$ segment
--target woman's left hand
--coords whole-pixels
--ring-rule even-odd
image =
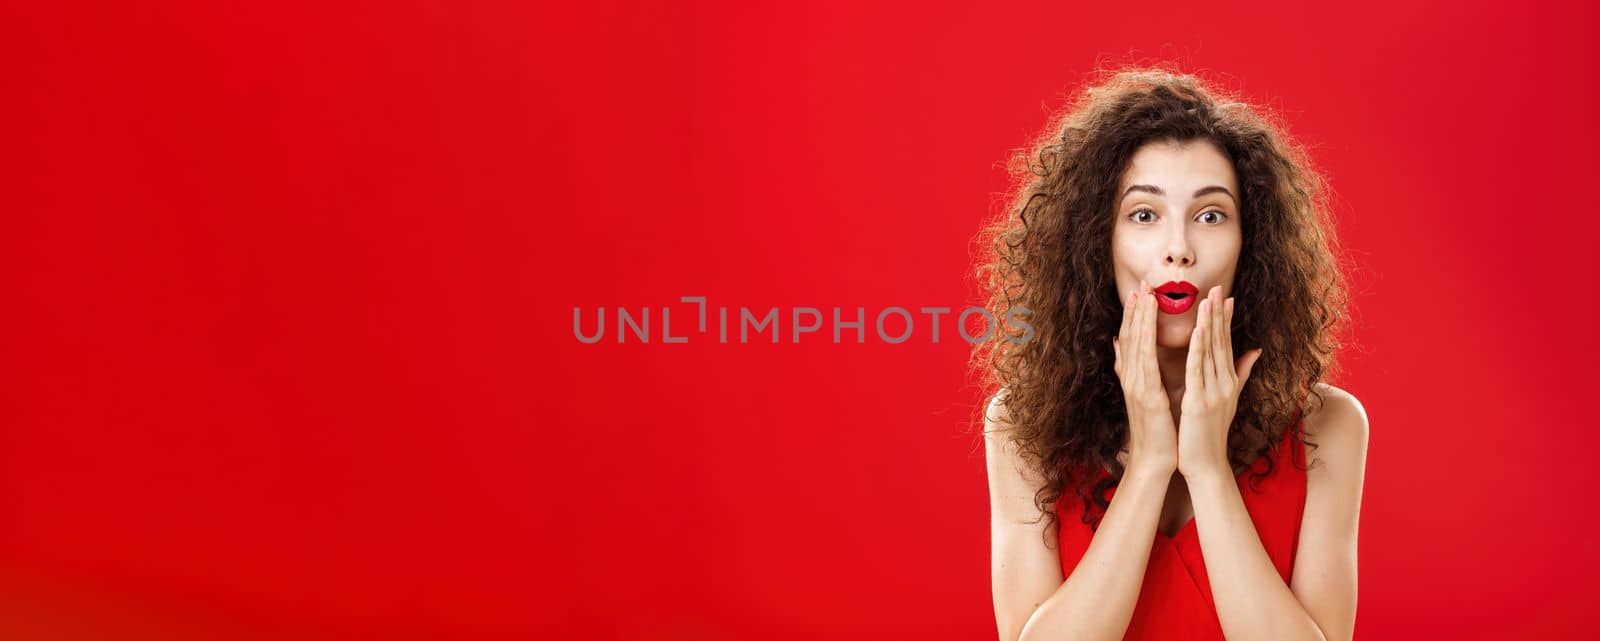
[[[1232,298],[1221,300],[1221,287],[1213,287],[1199,304],[1196,327],[1191,336],[1186,367],[1186,382],[1182,400],[1178,439],[1179,472],[1187,477],[1199,474],[1219,473],[1229,477],[1233,475],[1228,453],[1228,433],[1236,412],[1239,396],[1263,350],[1255,348],[1236,360],[1233,355],[1231,340]]]

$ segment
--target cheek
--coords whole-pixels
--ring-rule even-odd
[[[1135,290],[1143,272],[1137,265],[1132,254],[1124,247],[1113,244],[1111,260],[1114,272],[1114,282],[1120,295],[1124,298]]]
[[[1149,278],[1160,263],[1150,249],[1125,240],[1119,245],[1112,245],[1112,261],[1117,279],[1117,286],[1124,296],[1139,288],[1139,278]],[[1163,283],[1149,283],[1153,286]]]
[[[1113,263],[1120,280],[1131,277],[1132,283],[1136,285],[1139,278],[1147,273],[1156,260],[1154,256],[1160,252],[1159,247],[1151,247],[1149,242],[1141,243],[1133,238],[1124,238],[1113,241],[1111,254]]]
[[[1235,270],[1242,253],[1242,239],[1236,229],[1235,232],[1228,237],[1218,251],[1222,254],[1228,256],[1227,263],[1234,266]]]

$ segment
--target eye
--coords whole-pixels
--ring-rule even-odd
[[[1153,218],[1155,214],[1151,209],[1145,208],[1141,208],[1132,212],[1129,216],[1129,218],[1133,219],[1137,222],[1147,222],[1138,218],[1139,214],[1148,214]]]
[[[1220,224],[1228,218],[1227,214],[1218,210],[1211,210],[1201,214],[1200,216],[1213,215],[1217,216],[1216,222],[1212,224]]]

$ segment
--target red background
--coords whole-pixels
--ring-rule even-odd
[[[987,499],[981,445],[965,432],[979,397],[962,370],[968,347],[946,323],[941,341],[831,345],[827,327],[798,344],[688,342],[581,345],[572,335],[572,309],[674,307],[675,335],[691,334],[692,294],[732,308],[967,306],[976,301],[970,240],[1008,186],[1001,166],[1096,65],[1171,59],[1283,112],[1338,190],[1339,231],[1353,258],[1358,340],[1337,383],[1363,400],[1373,424],[1360,547],[1359,639],[1579,639],[1597,598],[1592,487],[1592,297],[1575,296],[1595,267],[1595,11],[1589,3],[1436,9],[1404,0],[1344,8],[991,4],[947,12],[919,3],[882,4],[525,7],[526,3],[37,3],[4,6],[5,222],[4,443],[0,445],[0,637],[200,640],[209,638],[992,639]]]

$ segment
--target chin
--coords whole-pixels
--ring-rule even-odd
[[[1158,327],[1156,341],[1157,347],[1172,349],[1187,349],[1190,342],[1190,336],[1194,328],[1194,324],[1186,324],[1182,327],[1173,326],[1165,327]]]
[[[1158,336],[1156,342],[1157,347],[1171,349],[1179,348],[1187,346],[1188,341],[1186,340],[1181,343],[1176,342],[1175,337],[1171,336],[1171,332],[1162,331]]]

